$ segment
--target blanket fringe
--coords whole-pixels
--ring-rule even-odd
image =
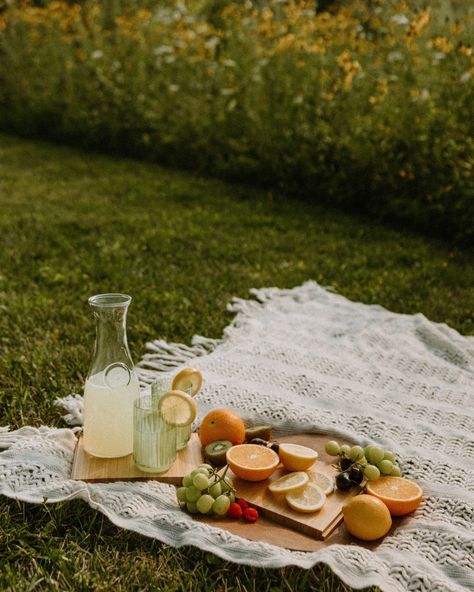
[[[146,344],[146,348],[153,353],[146,353],[136,366],[136,372],[142,385],[146,385],[151,384],[159,373],[168,372],[186,363],[195,358],[211,353],[222,341],[221,339],[214,339],[196,335],[192,338],[192,345],[188,346],[184,344],[176,343],[169,343],[160,339]]]

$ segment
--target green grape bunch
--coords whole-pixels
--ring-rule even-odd
[[[224,516],[227,512],[230,506],[235,500],[235,490],[230,480],[226,478],[228,466],[221,475],[218,470],[208,464],[200,464],[198,467],[185,476],[182,481],[182,486],[177,489],[176,494],[178,502],[181,508],[186,510],[192,514],[196,514]]]
[[[359,445],[351,446],[345,444],[341,445],[337,442],[332,440],[326,443],[325,448],[326,453],[331,456],[338,457],[337,465],[340,471],[336,478],[336,486],[342,491],[347,491],[355,486],[364,487],[367,481],[372,481],[377,479],[381,476],[401,476],[401,470],[396,460],[394,453],[372,444],[363,448]]]

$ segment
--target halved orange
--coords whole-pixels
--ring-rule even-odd
[[[253,481],[261,481],[270,477],[279,465],[280,461],[279,456],[272,450],[264,446],[253,444],[235,445],[227,451],[226,459],[229,466],[233,473],[244,480]]]
[[[417,483],[401,477],[389,476],[384,476],[376,480],[368,482],[366,488],[368,493],[380,499],[388,508],[392,516],[402,516],[415,510],[421,504],[423,497],[423,492],[421,488]]]

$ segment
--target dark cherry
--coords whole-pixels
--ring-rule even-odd
[[[347,491],[351,489],[354,485],[354,484],[349,478],[347,474],[348,473],[339,473],[336,478],[336,482],[337,488],[341,491]]]
[[[272,443],[270,447],[272,450],[278,454],[279,452],[279,444],[277,443]]]
[[[350,479],[350,480],[357,484],[360,484],[363,480],[364,476],[362,472],[359,468],[355,467],[354,467],[349,471],[348,475]]]
[[[267,441],[260,438],[252,438],[254,439],[250,440],[250,444],[254,444],[258,445],[267,446],[268,444],[268,442]]]
[[[342,457],[340,460],[340,463],[339,463],[342,470],[344,471],[350,468],[354,461],[353,460],[346,457]]]

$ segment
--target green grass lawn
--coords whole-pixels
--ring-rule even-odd
[[[276,286],[290,287],[312,278],[352,299],[381,304],[392,310],[407,313],[422,312],[432,320],[445,322],[465,334],[474,334],[474,258],[449,246],[316,206],[287,201],[274,195],[129,160],[122,160],[0,135],[0,425],[63,425],[58,409],[52,406],[55,397],[80,391],[86,375],[94,341],[94,325],[86,300],[93,293],[114,291],[129,292],[134,298],[129,314],[129,339],[135,362],[144,353],[146,340],[157,338],[188,343],[195,333],[217,338],[231,319],[225,307],[232,296],[247,297],[250,287]],[[287,590],[348,590],[327,568],[263,570],[235,566],[191,547],[177,550],[117,528],[80,501],[54,506],[32,506],[0,499],[0,590],[131,590],[135,589],[272,591]]]

